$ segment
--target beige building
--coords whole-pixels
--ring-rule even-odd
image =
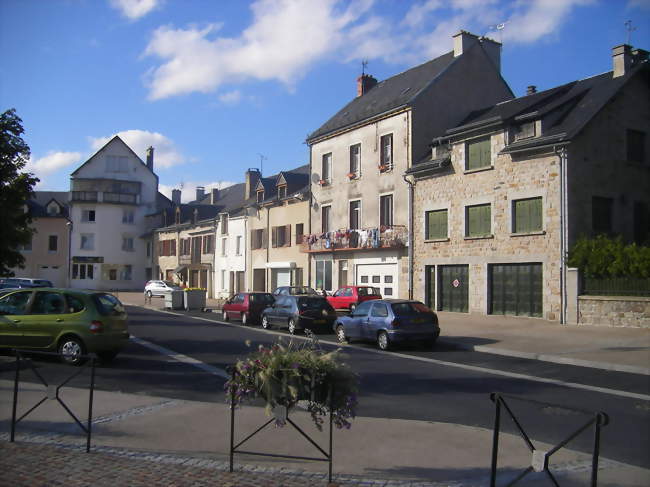
[[[526,96],[492,106],[469,115],[464,121],[433,141],[432,155],[406,172],[415,185],[413,209],[414,221],[414,296],[438,310],[483,314],[511,314],[567,322],[566,254],[580,235],[619,234],[629,241],[647,242],[650,235],[650,170],[648,133],[650,105],[639,101],[650,99],[647,52],[620,46],[614,49],[613,71],[540,92],[531,86]]]
[[[288,285],[306,285],[308,278],[309,254],[301,251],[301,245],[309,220],[309,166],[305,165],[289,171],[283,171],[276,175],[268,178],[258,177],[254,189],[257,202],[249,207],[249,255],[251,272],[249,276],[251,290],[272,292],[276,287]]]
[[[384,297],[406,297],[410,295],[408,250],[409,236],[409,186],[403,179],[404,172],[425,155],[432,137],[457,124],[471,109],[512,98],[512,93],[500,74],[500,43],[461,31],[454,38],[454,50],[440,57],[378,83],[372,76],[362,75],[357,81],[357,97],[307,138],[311,153],[311,225],[305,249],[312,257],[310,285],[332,291],[345,284],[369,284],[379,288]]]
[[[26,203],[26,210],[32,215],[32,222],[31,226],[35,231],[32,237],[31,243],[19,249],[24,258],[24,268],[18,268],[12,269],[16,277],[40,278],[50,280],[56,287],[69,287],[68,268],[70,247],[69,247],[71,227],[68,217],[68,192],[58,192],[36,191],[33,198]]]

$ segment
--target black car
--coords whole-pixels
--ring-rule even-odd
[[[312,331],[318,328],[325,328],[330,329],[337,317],[336,313],[333,307],[328,303],[327,299],[321,296],[303,295],[295,296],[291,295],[281,296],[277,297],[275,302],[272,306],[265,309],[262,314],[262,327],[268,329],[273,326],[284,327],[288,327],[288,331],[293,334],[300,329],[311,329]]]
[[[274,290],[272,294],[276,297],[278,296],[295,295],[307,295],[320,296],[320,294],[310,287],[306,286],[280,286]]]

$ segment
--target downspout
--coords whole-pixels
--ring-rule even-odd
[[[568,238],[567,211],[567,195],[568,191],[567,180],[567,154],[566,147],[554,147],[553,150],[559,161],[560,169],[560,263],[560,293],[561,297],[560,320],[560,324],[566,324],[567,316],[567,279],[566,275],[567,265],[566,265]]]
[[[270,283],[269,276],[269,268],[268,266],[270,254],[270,247],[272,239],[270,228],[270,216],[271,206],[267,206],[266,210],[267,214],[267,235],[266,252],[266,256],[265,281],[265,287],[268,293],[274,291],[269,287]]]
[[[313,146],[309,145],[309,196],[308,219],[308,229],[307,234],[311,236],[312,232],[312,217],[313,199],[311,187],[312,163],[312,147]],[[307,286],[312,286],[311,275],[311,269],[312,261],[311,252],[308,252]],[[309,246],[305,247],[309,249]]]
[[[247,251],[248,233],[247,229],[248,215],[248,207],[246,210],[246,215],[244,219],[244,250],[243,248],[244,254],[244,268],[245,284],[246,282],[245,288],[246,293],[253,288],[249,287],[248,274],[248,256],[249,252]]]
[[[413,267],[414,255],[413,247],[414,243],[413,236],[413,206],[415,182],[409,181],[404,173],[402,176],[405,182],[409,185],[408,208],[408,296],[411,301],[413,298],[413,285],[414,281],[413,274]]]

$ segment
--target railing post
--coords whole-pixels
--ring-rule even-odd
[[[491,398],[495,404],[496,407],[495,412],[495,418],[493,434],[492,454],[491,465],[490,483],[490,487],[496,487],[497,458],[498,460],[498,445],[500,425],[500,416],[501,400],[499,394],[491,393]]]
[[[15,365],[16,367],[14,385],[14,390],[12,412],[12,416],[11,429],[10,442],[14,442],[15,436],[15,431],[16,415],[17,405],[18,385],[19,381],[20,359],[20,354],[16,349],[16,361]]]
[[[92,430],[92,415],[94,399],[95,372],[96,358],[95,360],[94,356],[91,360],[91,381],[90,385],[89,406],[88,412],[87,431],[86,452],[89,453],[90,449]]]
[[[234,394],[232,389],[233,387],[231,382],[231,386],[228,388],[228,392],[230,395],[230,440],[229,463],[229,471],[233,473],[234,447],[234,432],[235,410]],[[233,366],[232,377],[233,384],[236,372],[236,368]]]

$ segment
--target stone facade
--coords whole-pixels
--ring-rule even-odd
[[[650,298],[638,297],[612,297],[590,296],[580,296],[578,299],[578,324],[587,325],[650,328]]]

